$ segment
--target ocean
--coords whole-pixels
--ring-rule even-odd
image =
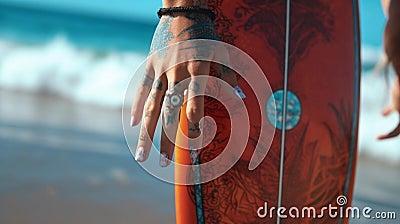
[[[125,90],[134,72],[146,57],[157,21],[156,10],[159,5],[158,1],[124,1],[120,0],[111,5],[106,1],[62,1],[58,2],[42,0],[28,0],[8,1],[0,0],[0,88],[6,90],[21,91],[31,93],[47,93],[81,103],[116,109],[121,108]],[[359,140],[360,152],[370,155],[376,158],[395,163],[400,162],[400,138],[381,142],[374,139],[379,134],[386,133],[394,127],[398,120],[398,116],[393,115],[383,119],[380,114],[381,110],[389,100],[388,95],[389,91],[382,77],[373,74],[373,69],[382,54],[382,35],[385,19],[378,0],[360,0],[362,43],[362,109]]]

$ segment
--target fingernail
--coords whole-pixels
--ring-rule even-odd
[[[145,151],[143,147],[139,147],[136,151],[135,160],[139,162],[143,162],[145,157]]]
[[[246,96],[241,88],[240,88],[237,84],[234,88],[236,94],[242,99],[246,98]]]
[[[164,152],[162,153],[161,154],[159,163],[161,167],[165,167],[169,165],[169,161],[167,153]]]
[[[130,125],[133,126],[134,126],[135,121],[135,117],[133,116],[131,116]]]
[[[186,96],[188,91],[186,88],[184,91],[184,95]]]

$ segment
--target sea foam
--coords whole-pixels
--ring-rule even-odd
[[[22,45],[0,40],[0,88],[13,89],[36,92],[47,92],[80,102],[89,103],[116,108],[122,105],[124,93],[134,71],[145,59],[144,55],[134,53],[118,52],[102,52],[76,48],[67,39],[62,36],[58,36],[45,45]]]

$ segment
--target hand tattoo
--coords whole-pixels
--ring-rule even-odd
[[[155,51],[159,51],[159,58],[166,58],[167,53],[165,48],[170,41],[174,38],[174,34],[171,31],[171,24],[173,20],[173,16],[165,16],[163,17],[162,17],[160,22],[156,29],[151,46],[149,55],[150,54],[154,53]]]

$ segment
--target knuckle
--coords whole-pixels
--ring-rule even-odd
[[[189,121],[194,122],[192,123],[198,122],[201,118],[201,116],[200,111],[195,108],[188,108],[186,111],[186,115]]]
[[[192,61],[194,62],[190,62],[187,66],[187,69],[190,74],[208,74],[210,70],[210,67],[211,63],[209,62]]]
[[[153,113],[152,114],[157,112],[158,107],[153,101],[149,102],[149,100],[145,105],[145,111],[149,113]]]

